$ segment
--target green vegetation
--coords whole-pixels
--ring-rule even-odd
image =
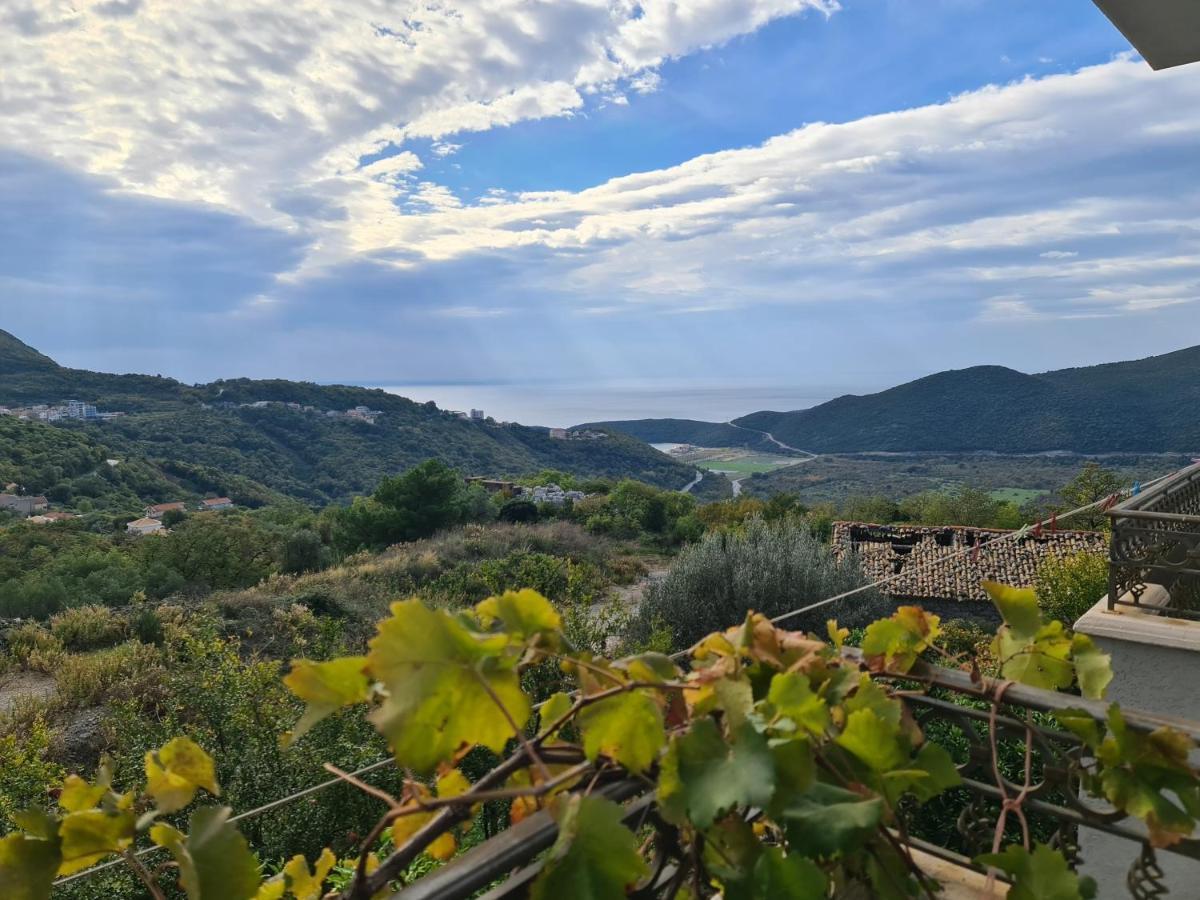
[[[1093,554],[1082,553],[1061,560],[1049,559],[1039,568],[1035,585],[1040,603],[1047,616],[1068,623],[1073,624],[1103,596],[1108,593],[1108,561],[1105,557]]]
[[[61,432],[80,435],[115,458],[146,461],[170,479],[200,484],[206,479],[223,485],[215,490],[248,505],[268,494],[282,495],[314,505],[342,502],[373,490],[380,481],[432,457],[470,473],[497,477],[553,468],[584,476],[634,479],[678,489],[692,479],[692,470],[620,432],[597,440],[552,440],[545,428],[464,421],[430,403],[420,404],[379,390],[284,381],[227,380],[193,387],[159,377],[110,375],[63,368],[0,331],[0,405],[59,401],[67,397],[83,397],[105,409],[131,413],[104,423],[70,422],[52,427]],[[376,424],[324,415],[329,411],[340,412],[362,405],[383,412]],[[313,407],[310,411],[288,407],[287,403]]]
[[[999,502],[1011,504],[1018,507],[1024,506],[1045,495],[1045,491],[1023,488],[1005,487],[992,490],[988,492],[990,498]]]
[[[802,524],[786,518],[772,524],[752,517],[742,529],[714,531],[682,552],[666,577],[651,584],[638,611],[633,632],[636,641],[649,642],[661,633],[669,636],[666,649],[684,649],[709,632],[745,618],[751,609],[771,617],[864,585],[865,579],[855,561],[835,561],[827,545]],[[827,607],[788,623],[791,628],[822,628],[827,618],[834,617],[853,627],[870,621],[891,604],[874,591],[867,591],[834,607]]]
[[[793,412],[758,412],[735,420],[735,424],[772,433],[778,440],[816,452],[891,451],[992,451],[1018,453],[1063,450],[1087,453],[1185,451],[1200,445],[1200,421],[1179,414],[1179,410],[1200,404],[1200,346],[1146,359],[1028,375],[997,366],[981,366],[936,374],[868,396],[844,396],[812,408]]]
[[[825,898],[836,892],[895,898],[930,896],[939,886],[913,862],[909,827],[939,798],[962,785],[953,744],[906,713],[907,677],[922,656],[950,656],[939,618],[911,605],[866,625],[859,658],[841,653],[848,630],[828,623],[829,641],[775,627],[759,613],[706,637],[687,652],[685,667],[656,652],[611,659],[576,645],[558,608],[535,590],[499,594],[454,614],[414,599],[394,604],[363,655],[295,659],[282,683],[306,709],[280,747],[253,747],[269,760],[286,751],[299,766],[327,747],[329,729],[355,729],[366,718],[389,746],[396,764],[381,783],[358,794],[387,805],[366,839],[341,832],[355,817],[351,798],[334,822],[311,818],[264,872],[260,827],[275,835],[293,820],[290,809],[241,830],[230,821],[232,788],[246,773],[228,770],[219,734],[191,721],[170,723],[193,733],[166,731],[131,771],[105,764],[91,781],[71,775],[59,784],[56,809],[19,816],[18,827],[0,840],[0,880],[30,898],[48,897],[51,881],[148,840],[169,853],[176,867],[147,868],[127,855],[128,871],[157,900],[179,886],[191,900],[320,897],[336,864],[354,873],[336,883],[343,897],[376,897],[423,874],[477,840],[485,802],[501,801],[511,822],[545,808],[560,826],[557,841],[529,889],[533,898],[564,896],[582,886],[595,897],[617,897],[650,873],[651,844],[626,825],[621,807],[595,790],[600,766],[619,778],[645,783],[678,846],[678,882],[710,886],[726,896]],[[1113,703],[1102,720],[1079,707],[1057,713],[1056,724],[1077,736],[1089,755],[1068,773],[1081,792],[1145,822],[1151,846],[1167,847],[1194,833],[1200,801],[1200,774],[1189,764],[1190,738],[1166,725],[1145,734]],[[1101,699],[1112,676],[1108,658],[1087,638],[1043,617],[1033,590],[986,584],[1003,621],[989,647],[1002,678],[1039,689],[1076,691],[1089,700]],[[1073,872],[1062,849],[1043,841],[1024,800],[1044,759],[1032,742],[1025,753],[1022,793],[1007,798],[990,830],[992,851],[973,860],[1008,874],[1012,896],[1090,900],[1097,884]],[[256,694],[257,678],[234,654],[228,657],[239,697]],[[1013,754],[993,737],[990,764],[998,780]],[[567,676],[555,689],[532,675],[550,666]],[[240,707],[197,697],[226,719]],[[314,830],[334,824],[332,849]],[[1002,701],[998,695],[984,704],[996,716]],[[1009,815],[1021,822],[1018,834],[1008,829]],[[294,847],[313,845],[284,862]]]

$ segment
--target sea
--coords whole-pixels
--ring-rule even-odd
[[[645,383],[615,383],[541,382],[537,383],[420,383],[371,385],[419,402],[434,401],[440,408],[463,411],[479,409],[496,420],[552,427],[568,427],[589,422],[653,418],[679,418],[721,422],[761,410],[787,411],[811,407],[840,394],[862,392],[849,387],[822,386],[818,388],[782,385],[744,384],[705,384],[669,382]]]

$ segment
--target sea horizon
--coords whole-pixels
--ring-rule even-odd
[[[466,411],[474,408],[499,421],[518,422],[525,425],[565,427],[591,422],[654,418],[675,418],[722,422],[762,410],[787,411],[811,407],[846,393],[865,391],[861,388],[821,386],[820,392],[811,387],[755,384],[701,385],[675,382],[627,383],[531,382],[527,383],[399,383],[367,385],[419,402],[433,401],[442,409]]]

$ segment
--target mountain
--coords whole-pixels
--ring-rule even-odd
[[[996,365],[940,372],[872,395],[846,395],[809,409],[788,412],[760,411],[732,421],[734,425],[769,433],[786,444],[816,452],[990,451],[1018,453],[1060,450],[1079,452],[1192,452],[1200,449],[1200,350],[1198,346],[1150,358],[1029,375]],[[645,420],[630,423],[610,422],[609,427],[639,436],[653,431],[657,440],[687,442],[703,430],[694,422],[678,430],[652,428]]]
[[[0,407],[59,402],[71,397],[126,415],[103,422],[68,422],[59,427],[86,432],[117,456],[144,459],[166,469],[184,466],[241,478],[275,492],[313,504],[325,504],[372,491],[381,479],[434,456],[465,472],[498,477],[555,469],[583,476],[638,479],[663,487],[680,488],[692,480],[695,471],[631,437],[615,431],[597,440],[556,440],[546,428],[466,421],[429,403],[420,404],[380,390],[277,380],[228,380],[190,386],[162,376],[107,374],[63,367],[5,332],[0,332]],[[373,424],[341,415],[359,405],[382,413]]]

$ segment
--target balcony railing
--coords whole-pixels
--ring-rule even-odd
[[[1088,752],[1076,737],[1054,726],[1051,714],[1069,708],[1088,712],[1101,724],[1106,720],[1106,703],[1009,683],[994,720],[998,746],[1023,759],[1027,743],[1033,760],[1033,780],[1022,803],[1035,839],[1059,848],[1073,864],[1087,866],[1086,852],[1081,853],[1079,831],[1082,826],[1129,841],[1129,862],[1125,884],[1130,896],[1140,900],[1168,895],[1155,850],[1150,847],[1140,821],[1080,796],[1080,770]],[[939,808],[924,807],[906,811],[905,831],[913,848],[968,868],[976,868],[970,858],[989,851],[1003,796],[1015,797],[1026,786],[1008,779],[1015,774],[993,765],[991,700],[997,689],[996,681],[974,682],[966,672],[919,663],[905,680],[904,701],[929,738],[953,751],[962,784],[939,798]],[[478,896],[485,900],[508,900],[526,895],[558,833],[556,823],[545,811],[529,817],[396,893],[393,900],[455,900]],[[636,830],[653,830],[651,875],[629,895],[644,900],[672,897],[690,870],[671,826],[656,815],[652,785],[646,780],[622,778],[598,785],[597,790],[614,801],[626,803],[625,822]],[[1200,743],[1200,723],[1126,711],[1123,715],[1130,730],[1147,734],[1167,724]],[[1162,851],[1200,863],[1200,840],[1188,838]]]
[[[1115,506],[1107,513],[1111,520],[1109,607],[1134,607],[1150,612],[1200,620],[1200,463],[1183,470],[1171,478]]]

